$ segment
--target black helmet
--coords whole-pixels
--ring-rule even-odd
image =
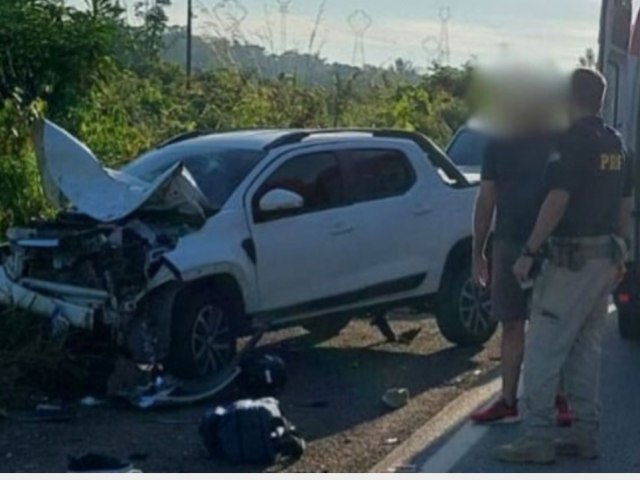
[[[272,397],[277,395],[282,392],[287,381],[287,375],[286,366],[283,360],[279,356],[268,354],[248,357],[241,364],[241,372],[237,379],[238,385],[246,394],[252,398]]]

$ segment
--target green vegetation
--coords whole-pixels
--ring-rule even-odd
[[[184,47],[182,28],[168,29],[163,8],[170,0],[160,0],[146,12],[137,1],[138,26],[128,25],[116,0],[87,0],[88,10],[66,7],[61,0],[3,0],[0,4],[0,180],[0,232],[14,224],[24,224],[34,217],[51,214],[42,195],[30,135],[30,126],[36,118],[48,117],[79,137],[108,165],[117,167],[153,145],[173,135],[193,129],[220,130],[265,127],[316,127],[361,126],[392,127],[422,131],[443,145],[468,114],[464,96],[471,78],[471,67],[460,69],[435,66],[427,75],[419,75],[412,66],[400,60],[388,69],[369,67],[363,69],[328,63],[317,55],[305,55],[289,52],[282,56],[267,55],[260,47],[196,38],[196,70],[189,90],[179,56]],[[7,392],[18,376],[13,374],[16,365],[44,366],[37,352],[51,356],[51,350],[39,332],[24,333],[21,320],[13,315],[0,315],[0,390]],[[60,362],[46,361],[48,370]]]

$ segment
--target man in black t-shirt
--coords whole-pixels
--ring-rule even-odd
[[[546,262],[534,288],[530,323],[525,351],[524,374],[524,397],[527,411],[525,435],[514,443],[500,447],[495,454],[499,460],[517,463],[551,463],[558,453],[593,459],[598,455],[596,437],[598,422],[597,395],[603,328],[607,314],[608,298],[623,268],[630,221],[632,186],[631,164],[625,155],[621,138],[617,132],[605,124],[599,116],[607,84],[598,72],[581,68],[572,75],[570,105],[573,124],[561,139],[556,153],[552,155],[546,174],[547,194],[536,223],[512,272],[521,283],[529,279],[535,257],[544,255]],[[561,370],[563,372],[566,391],[575,413],[574,425],[564,438],[556,440],[552,416],[554,397]]]
[[[490,281],[491,287],[491,307],[493,318],[502,324],[501,366],[502,378],[502,395],[496,402],[473,413],[472,420],[477,423],[489,424],[519,421],[517,392],[525,344],[525,323],[528,318],[528,292],[522,289],[513,273],[513,267],[534,225],[545,194],[544,179],[547,163],[557,145],[557,135],[544,131],[549,125],[537,125],[533,130],[529,129],[517,134],[493,139],[486,149],[482,167],[481,184],[474,212],[474,230],[473,273],[475,282],[485,287]],[[571,415],[564,397],[557,396],[558,423],[565,424],[570,423]],[[495,213],[495,226],[492,237],[491,270],[490,276],[485,248]]]

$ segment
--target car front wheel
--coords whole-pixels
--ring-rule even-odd
[[[446,276],[442,289],[437,299],[436,312],[437,323],[443,336],[452,343],[462,346],[482,345],[492,337],[497,328],[497,323],[493,320],[490,309],[490,293],[488,289],[480,287],[473,282],[469,265],[457,269]]]
[[[173,309],[171,345],[167,363],[168,370],[183,378],[205,378],[215,375],[228,366],[236,353],[236,339],[230,324],[236,315],[232,302],[222,293],[213,292],[209,289],[203,289],[187,290],[178,295]]]

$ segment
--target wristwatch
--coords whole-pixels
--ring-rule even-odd
[[[537,256],[537,252],[534,252],[526,243],[522,250],[521,255],[521,256],[526,257],[534,258]]]

